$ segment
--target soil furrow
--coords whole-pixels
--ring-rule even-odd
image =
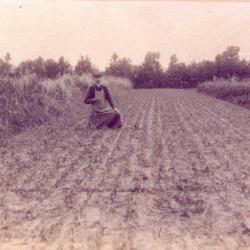
[[[70,249],[101,250],[149,250],[153,249],[204,250],[216,249],[245,250],[250,249],[250,211],[249,198],[250,194],[249,173],[249,111],[221,101],[201,95],[191,90],[175,90],[156,89],[152,90],[129,90],[117,92],[115,100],[124,117],[125,125],[121,130],[91,130],[87,128],[81,130],[50,127],[44,127],[28,130],[10,140],[0,150],[0,250],[66,250]]]

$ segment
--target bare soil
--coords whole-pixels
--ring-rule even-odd
[[[187,90],[129,90],[118,94],[116,101],[123,115],[124,127],[119,130],[92,130],[84,127],[80,128],[44,127],[28,130],[12,138],[0,148],[0,250],[7,250],[169,250],[250,250],[250,111],[232,104]],[[87,106],[79,120],[88,116]]]

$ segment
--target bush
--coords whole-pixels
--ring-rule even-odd
[[[225,100],[227,100],[234,103],[247,106],[250,105],[250,80],[238,81],[234,80],[216,79],[218,80],[207,82],[205,82],[199,85],[197,88],[198,91],[203,92],[211,96]]]

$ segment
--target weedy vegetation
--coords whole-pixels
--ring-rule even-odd
[[[246,108],[250,108],[250,79],[245,80],[241,81],[238,81],[234,79],[229,80],[223,79],[216,79],[218,80],[205,82],[200,84],[197,88],[198,91],[207,94],[211,96],[237,104],[246,107]]]

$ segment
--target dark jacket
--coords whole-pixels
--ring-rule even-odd
[[[84,103],[86,104],[90,104],[92,103],[88,101],[90,100],[88,99],[95,98],[95,89],[97,88],[96,85],[92,85],[94,86],[89,87],[88,91],[84,100]],[[112,108],[114,108],[114,104],[111,96],[109,91],[107,87],[103,85],[100,86],[102,87],[104,91],[105,99],[108,101]]]

